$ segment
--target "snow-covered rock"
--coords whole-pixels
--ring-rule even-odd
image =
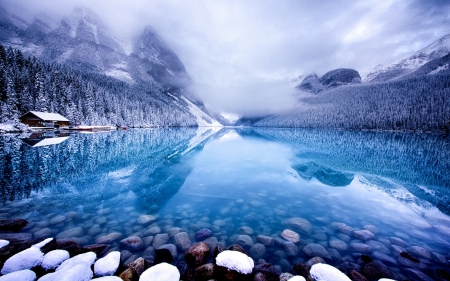
[[[113,275],[117,270],[120,264],[120,252],[116,251],[113,251],[109,253],[104,257],[96,261],[94,265],[94,272],[95,276],[104,276]]]
[[[51,273],[45,275],[41,277],[38,281],[60,281],[64,280],[71,281],[87,281],[92,279],[93,275],[92,271],[89,264],[85,263],[79,263],[72,266],[65,267],[64,269]]]
[[[288,281],[306,281],[306,279],[302,276],[297,276],[299,275],[295,276],[289,279]]]
[[[0,281],[18,281],[16,280],[25,281],[32,281],[36,280],[36,274],[32,271],[28,269],[24,270],[22,270],[13,272],[0,277]]]
[[[46,254],[45,255],[43,260],[41,266],[43,269],[48,270],[53,269],[57,267],[66,260],[70,258],[68,251],[64,250],[55,250],[51,251]]]
[[[7,240],[0,239],[0,248],[2,248],[8,245],[9,245],[10,242]]]
[[[381,278],[383,279],[379,279],[378,281],[396,281],[396,280],[385,278]]]
[[[43,247],[53,240],[53,238],[48,238],[36,244],[32,245],[32,247],[37,248],[39,249]]]
[[[216,264],[238,272],[244,274],[250,274],[252,271],[254,266],[254,262],[251,258],[241,252],[226,250],[218,254],[216,258]]]
[[[311,276],[314,281],[351,281],[351,279],[346,276],[346,275],[336,268],[327,264],[325,264],[319,263],[312,266],[310,273]]]
[[[73,267],[78,264],[82,263],[87,265],[90,267],[94,262],[96,258],[96,254],[93,252],[89,252],[87,253],[81,254],[64,261],[56,270],[57,272],[63,270],[67,268]]]
[[[115,276],[103,276],[105,277],[101,277],[92,279],[92,281],[121,281],[123,280],[119,277]]]
[[[31,247],[14,255],[7,260],[6,261],[1,271],[2,274],[7,274],[12,272],[26,269],[30,269],[41,264],[43,259],[44,255],[39,248]]]
[[[139,279],[139,281],[151,281],[155,280],[164,281],[176,281],[180,280],[180,274],[177,268],[177,267],[174,266],[167,263],[160,263],[150,268],[143,272]]]

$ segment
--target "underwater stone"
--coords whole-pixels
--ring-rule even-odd
[[[117,232],[112,232],[110,234],[98,237],[95,241],[98,244],[109,244],[121,238],[122,238],[123,235],[121,233]]]
[[[385,254],[378,251],[373,251],[373,252],[371,255],[372,258],[378,260],[379,260],[388,265],[397,265],[397,261],[391,257]]]
[[[153,236],[161,233],[161,228],[158,226],[153,226],[148,229],[143,233],[145,237],[146,236]]]
[[[33,234],[35,239],[44,238],[53,236],[53,231],[49,228],[45,228],[43,229],[42,229],[38,231],[34,232],[34,234]]]
[[[55,225],[63,222],[67,220],[67,217],[63,215],[59,215],[55,217],[50,220],[49,222],[51,225]]]
[[[383,244],[377,241],[372,240],[368,241],[365,243],[371,247],[373,251],[377,251],[387,255],[390,255],[391,253],[391,251]]]
[[[204,228],[196,232],[195,237],[195,238],[197,241],[201,241],[211,236],[212,235],[212,231],[210,229]]]
[[[259,243],[255,243],[250,249],[249,252],[250,256],[254,259],[259,259],[265,256],[266,252],[266,248],[263,244]]]
[[[178,255],[177,248],[174,244],[165,244],[156,249],[158,250],[165,249],[169,250],[173,257],[175,259],[177,256]]]
[[[403,271],[406,276],[407,277],[413,280],[429,281],[433,281],[433,279],[421,272],[420,271],[409,268],[407,268],[403,270]],[[392,279],[394,279],[393,277]]]
[[[156,218],[154,216],[150,215],[142,215],[139,217],[138,218],[136,222],[141,225],[148,225],[156,221]]]
[[[303,252],[308,256],[313,257],[318,257],[331,259],[331,257],[330,255],[323,246],[318,244],[312,243],[310,243],[303,248]]]
[[[259,235],[256,237],[256,241],[268,247],[269,247],[273,246],[274,240],[273,238],[268,236],[263,235]]]
[[[89,229],[88,234],[91,236],[95,236],[100,233],[101,233],[101,229],[99,225],[97,224],[95,225],[94,225]]]
[[[374,238],[376,236],[373,233],[368,230],[355,230],[354,232],[353,230],[353,235],[357,238],[366,241]]]
[[[59,239],[75,237],[83,236],[84,235],[84,231],[83,228],[79,227],[76,227],[59,233],[56,236],[57,239]]]
[[[165,244],[170,240],[169,235],[166,233],[162,233],[164,234],[158,234],[154,237],[152,246],[156,249]]]
[[[141,250],[143,248],[144,244],[142,240],[139,236],[131,236],[120,241],[121,248],[134,252]]]
[[[235,242],[245,248],[246,247],[250,248],[254,244],[253,241],[251,237],[247,235],[239,235],[237,241]]]
[[[364,225],[363,228],[367,230],[368,230],[374,234],[378,234],[380,232],[378,228],[372,225]]]
[[[247,226],[243,226],[238,229],[239,234],[248,235],[252,235],[254,232],[255,231],[251,228]]]
[[[289,229],[285,229],[281,234],[282,237],[287,240],[293,243],[298,243],[300,240],[300,235],[297,233]]]
[[[353,228],[345,224],[345,223],[334,222],[329,225],[334,229],[343,233],[347,235],[352,235],[354,230]]]
[[[179,232],[174,235],[174,242],[177,247],[183,252],[184,252],[187,250],[188,250],[192,243],[191,242],[189,239],[189,235],[185,232]]]
[[[348,243],[349,242],[351,241],[351,237],[348,235],[342,233],[338,233],[337,236],[339,239],[343,241]]]
[[[347,251],[348,249],[348,244],[343,241],[332,236],[329,242],[330,247],[335,249],[339,251]]]
[[[431,260],[431,255],[425,248],[418,246],[411,246],[406,249],[408,252],[420,258],[425,258],[423,259]]]
[[[285,225],[297,231],[303,232],[307,234],[310,234],[312,230],[312,227],[311,223],[307,220],[299,217],[295,217],[287,220],[282,224]]]
[[[349,245],[351,250],[355,252],[362,253],[363,253],[367,254],[372,252],[372,248],[368,245],[363,243],[355,242],[354,242]]]
[[[361,272],[367,279],[372,280],[377,280],[383,278],[395,279],[395,275],[394,274],[389,268],[384,265],[380,263],[375,262],[371,262],[366,264],[362,266]]]

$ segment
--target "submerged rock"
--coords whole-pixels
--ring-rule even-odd
[[[201,242],[197,243],[192,246],[185,252],[184,257],[186,262],[191,268],[195,268],[201,265],[205,264],[210,254],[210,247],[207,243]]]
[[[134,252],[141,250],[143,248],[144,244],[142,240],[139,236],[131,236],[120,241],[121,248],[129,251]]]
[[[266,253],[266,248],[263,244],[259,243],[255,243],[250,249],[249,252],[250,256],[256,260],[264,257]]]
[[[302,233],[310,234],[312,231],[312,227],[311,223],[307,220],[299,217],[295,217],[290,219],[289,219],[283,223],[285,225],[297,231],[304,232]]]
[[[196,232],[195,237],[196,240],[198,241],[202,241],[207,238],[211,236],[212,235],[212,231],[210,229],[204,228]]]
[[[28,223],[29,222],[23,219],[2,219],[4,220],[0,220],[0,231],[11,232],[18,232],[22,230]]]
[[[245,248],[249,248],[253,246],[254,245],[253,241],[251,237],[247,235],[239,235],[237,241],[235,242]]]
[[[362,240],[366,241],[374,238],[376,236],[373,233],[368,230],[355,230],[354,232],[353,230],[353,235],[357,238],[361,240]]]
[[[297,233],[289,229],[285,229],[281,234],[281,238],[282,237],[287,240],[293,243],[298,243],[300,240],[300,235]]]
[[[303,251],[307,256],[314,257],[318,257],[331,259],[331,257],[330,255],[322,245],[313,243],[309,243],[311,244],[307,244],[303,249]]]
[[[396,278],[394,274],[389,268],[384,265],[380,263],[375,262],[371,262],[366,264],[362,266],[361,272],[367,279],[372,280],[377,280],[383,278],[395,279]]]

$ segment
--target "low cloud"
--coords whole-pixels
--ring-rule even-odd
[[[294,101],[294,90],[290,80],[299,75],[315,72],[321,75],[332,69],[343,67],[357,69],[363,77],[378,64],[391,62],[422,48],[450,32],[450,2],[443,0],[426,1],[422,0],[372,0],[362,1],[344,0],[306,1],[284,0],[275,2],[251,0],[207,1],[148,0],[138,1],[108,0],[87,1],[25,0],[4,0],[6,6],[18,10],[22,7],[27,7],[29,11],[19,10],[30,19],[36,11],[46,12],[57,18],[69,14],[73,6],[82,5],[94,10],[119,38],[131,38],[141,32],[145,25],[151,25],[179,56],[193,80],[195,93],[211,110],[237,113],[241,115],[274,113],[291,108]]]

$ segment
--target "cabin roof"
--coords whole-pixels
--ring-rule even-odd
[[[20,117],[20,119],[24,118],[26,115],[31,114],[35,116],[44,121],[69,121],[68,119],[61,115],[56,113],[42,112],[32,111],[30,111]]]
[[[31,138],[23,139],[21,140],[23,141],[29,145],[33,147],[37,147],[44,146],[53,145],[61,143],[68,139],[70,137],[57,137],[55,138],[51,138],[35,139]]]

